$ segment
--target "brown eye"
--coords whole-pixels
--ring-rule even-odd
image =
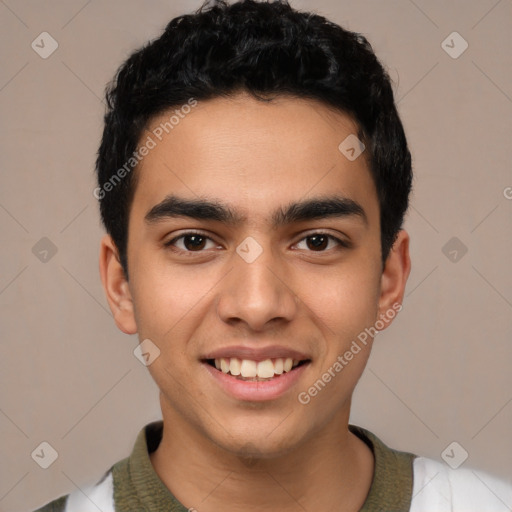
[[[326,233],[320,233],[311,234],[303,238],[297,245],[297,248],[315,252],[327,252],[334,248],[348,248],[349,246],[348,242],[346,242]]]
[[[185,235],[183,238],[183,244],[187,250],[196,250],[204,248],[206,242],[206,238],[200,235]]]
[[[202,252],[206,248],[214,248],[215,244],[211,238],[199,233],[189,232],[191,233],[185,233],[165,243],[164,245],[178,252]],[[207,247],[208,243],[210,243],[211,247]]]
[[[327,247],[329,239],[329,237],[325,235],[314,235],[307,237],[308,243],[307,241],[308,248],[312,249],[313,250],[323,250]]]

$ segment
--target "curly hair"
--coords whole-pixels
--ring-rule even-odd
[[[155,117],[195,99],[199,101],[228,96],[244,91],[263,101],[271,101],[271,95],[284,95],[317,100],[352,117],[359,128],[358,137],[364,142],[370,171],[377,190],[380,212],[382,262],[383,266],[402,225],[412,184],[411,157],[401,121],[396,108],[390,79],[364,35],[347,30],[317,14],[297,11],[286,0],[266,1],[243,0],[230,4],[222,0],[206,1],[198,11],[172,19],[161,36],[137,50],[123,63],[106,89],[107,108],[104,119],[104,130],[96,162],[100,209],[103,224],[115,243],[124,272],[128,279],[127,245],[129,213],[137,180],[137,172],[129,172],[113,186],[103,188],[133,155],[147,126]]]

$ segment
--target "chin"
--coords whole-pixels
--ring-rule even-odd
[[[294,429],[291,423],[285,426],[286,421],[283,417],[276,421],[275,418],[272,422],[266,421],[258,423],[253,420],[252,422],[246,422],[242,425],[224,425],[226,429],[217,433],[221,436],[215,439],[211,438],[218,447],[236,456],[244,458],[270,459],[285,455],[298,447],[305,438],[307,433],[301,431],[297,428]]]

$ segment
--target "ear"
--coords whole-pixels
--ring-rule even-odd
[[[390,316],[389,311],[394,310],[392,318],[394,318],[396,312],[401,310],[401,306],[404,296],[406,283],[410,273],[411,265],[409,251],[409,234],[404,230],[400,230],[387,258],[381,278],[381,282],[378,314],[380,319],[384,314],[388,319]],[[386,327],[392,322],[390,321],[384,323]]]
[[[101,241],[99,263],[100,274],[104,290],[117,327],[126,334],[135,334],[137,330],[134,313],[133,303],[127,279],[119,259],[117,248],[110,235],[105,235]]]

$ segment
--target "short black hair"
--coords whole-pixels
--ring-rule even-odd
[[[127,280],[128,276],[127,250],[129,213],[136,185],[136,161],[133,157],[148,125],[155,117],[191,102],[229,96],[246,91],[258,99],[268,101],[271,96],[282,95],[317,100],[352,117],[359,128],[358,137],[365,145],[365,155],[377,190],[380,212],[382,261],[383,265],[402,225],[412,184],[411,158],[402,124],[396,108],[390,79],[364,35],[349,31],[317,14],[297,11],[284,0],[257,2],[253,0],[243,0],[230,4],[222,0],[206,1],[198,11],[172,19],[161,36],[137,50],[123,63],[106,89],[106,109],[103,134],[96,162],[98,186],[94,194],[100,201],[100,210],[103,224],[115,243]]]

